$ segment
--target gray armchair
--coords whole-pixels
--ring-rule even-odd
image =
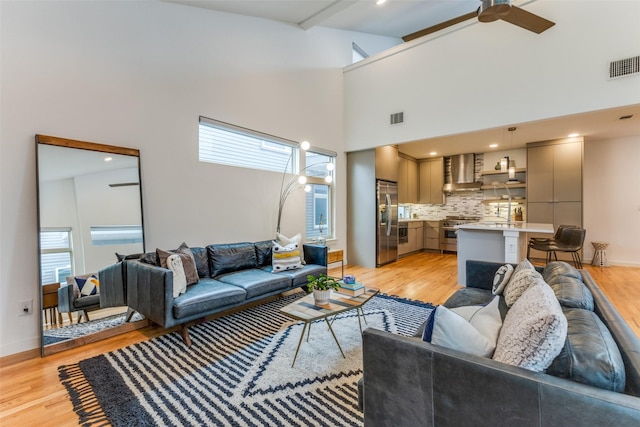
[[[69,313],[78,312],[77,322],[80,323],[80,322],[84,316],[88,322],[89,318],[88,312],[101,308],[100,303],[100,294],[84,296],[82,295],[77,295],[73,285],[73,278],[67,278],[67,285],[61,286],[58,290],[58,311],[61,313]]]

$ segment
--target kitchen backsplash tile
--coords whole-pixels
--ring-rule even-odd
[[[467,216],[478,216],[487,219],[507,218],[507,207],[503,205],[498,208],[496,205],[484,204],[482,202],[484,196],[482,191],[446,195],[446,204],[433,205],[429,204],[418,204],[402,205],[404,213],[403,217],[407,218],[412,217],[429,220],[434,220],[456,215]],[[480,172],[484,169],[484,154],[476,154],[474,171],[476,180],[480,182],[481,178]],[[516,207],[522,208],[525,220],[526,218],[526,205],[512,205],[511,214]],[[445,182],[451,182],[450,172],[445,178]],[[449,170],[445,164],[445,170]]]

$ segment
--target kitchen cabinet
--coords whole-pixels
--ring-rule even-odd
[[[407,243],[403,243],[398,245],[398,255],[404,255],[422,250],[424,245],[423,228],[423,221],[417,221],[408,221],[407,226],[407,235],[408,239]]]
[[[582,182],[583,142],[582,138],[540,142],[527,144],[527,167],[528,175],[527,198],[527,221],[537,223],[552,223],[555,229],[562,224],[582,226]],[[559,253],[559,259],[570,260],[570,256],[565,257]],[[534,252],[535,257],[540,255]]]
[[[424,221],[424,249],[429,250],[440,250],[440,221]]]
[[[376,179],[386,180],[396,182],[398,181],[398,152],[396,146],[384,146],[375,148],[375,173]]]
[[[398,203],[418,203],[418,164],[416,160],[405,157],[402,155],[398,155]]]
[[[408,233],[409,251],[414,252],[419,251],[423,249],[423,221],[411,221],[409,224]]]
[[[444,198],[443,188],[444,182],[444,161],[442,157],[438,158],[432,159],[424,159],[419,162],[419,203],[430,204],[443,204]]]

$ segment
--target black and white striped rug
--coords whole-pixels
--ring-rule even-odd
[[[338,317],[332,325],[346,358],[343,358],[324,321],[313,323],[309,337],[303,340],[294,367],[290,367],[304,326],[281,314],[279,309],[305,294],[297,293],[189,328],[193,346],[184,347],[179,333],[175,332],[70,365],[59,367],[60,377],[67,389],[82,425],[146,426],[250,426],[259,425],[278,426],[363,425],[362,413],[357,408],[357,382],[362,374],[361,338],[355,309]],[[433,307],[429,304],[379,294],[364,306],[367,324],[362,327],[373,327],[404,335],[412,335],[426,318]]]

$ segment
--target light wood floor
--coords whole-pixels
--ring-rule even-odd
[[[166,333],[165,329],[149,327],[104,340],[81,348],[70,350],[54,355],[13,363],[4,358],[0,367],[0,426],[26,426],[41,425],[72,426],[79,425],[66,391],[58,379],[58,366],[73,363]],[[371,269],[354,266],[345,266],[345,274],[354,274],[357,279],[388,294],[439,304],[445,301],[458,287],[456,283],[456,256],[451,254],[418,253],[401,259],[397,262],[378,269]],[[640,337],[640,268],[618,267],[595,267],[584,265],[636,334]],[[340,267],[330,269],[332,275],[341,275]]]

